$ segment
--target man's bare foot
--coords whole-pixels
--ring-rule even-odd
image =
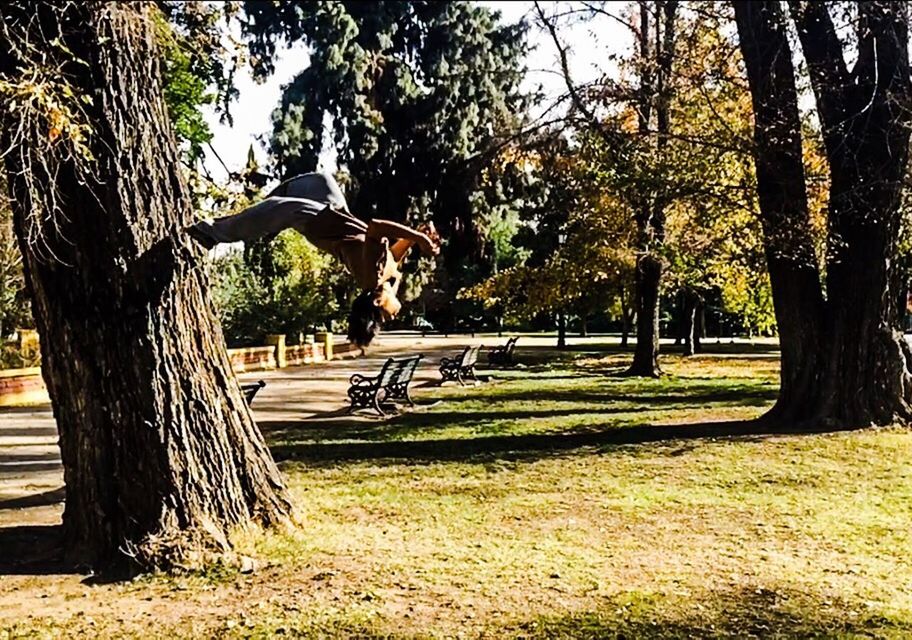
[[[192,225],[194,226],[187,227],[185,231],[189,235],[198,243],[208,250],[210,250],[218,244],[216,240],[207,234],[197,225]]]

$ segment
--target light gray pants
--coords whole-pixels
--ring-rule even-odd
[[[248,208],[237,214],[217,219],[213,222],[204,221],[194,225],[196,229],[218,243],[229,243],[255,240],[261,237],[277,233],[292,227],[303,234],[307,224],[319,213],[327,208],[327,204],[305,198],[272,196]]]

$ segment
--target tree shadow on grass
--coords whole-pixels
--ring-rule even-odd
[[[742,588],[709,593],[676,602],[671,607],[658,596],[630,594],[612,598],[599,609],[556,616],[545,616],[513,625],[504,635],[511,637],[593,640],[598,639],[642,638],[652,639],[808,637],[908,637],[912,630],[909,620],[887,618],[873,611],[858,611],[859,603],[793,589]]]
[[[411,411],[385,419],[378,417],[372,420],[338,417],[338,411],[330,414],[335,417],[296,421],[261,421],[257,424],[270,441],[302,440],[333,441],[356,439],[375,441],[389,441],[431,429],[437,431],[457,425],[469,429],[477,429],[486,425],[512,420],[553,418],[577,415],[606,414],[613,411],[598,407],[577,409],[559,409],[500,412],[496,411],[468,411],[432,412]],[[648,407],[617,409],[617,413],[632,413],[650,411]]]
[[[470,396],[452,397],[450,405],[458,408],[447,410],[437,407],[408,411],[386,418],[366,419],[362,416],[355,418],[336,411],[303,420],[270,420],[267,412],[261,412],[258,423],[265,436],[279,448],[302,441],[330,442],[356,439],[377,442],[396,440],[457,428],[490,433],[505,430],[505,426],[514,421],[559,419],[574,416],[604,415],[609,421],[611,416],[619,417],[614,422],[593,426],[590,421],[562,434],[622,428],[618,425],[625,415],[664,411],[736,407],[766,407],[776,398],[776,389],[751,386],[720,387],[716,385],[699,385],[684,389],[675,389],[661,395],[620,393],[613,391],[566,389],[549,390],[545,393],[534,390],[507,391],[484,397],[482,407],[467,407],[458,403],[475,400]],[[570,406],[536,406],[543,403],[563,403]],[[516,409],[509,404],[531,408]]]
[[[725,386],[700,384],[687,387],[679,387],[647,393],[628,393],[598,389],[591,390],[579,389],[555,389],[544,392],[534,389],[499,392],[485,398],[492,402],[569,402],[584,403],[598,408],[613,403],[638,403],[647,407],[652,406],[665,407],[669,405],[680,404],[704,406],[764,406],[777,398],[778,391],[774,386],[762,387],[755,385],[737,385]]]
[[[454,438],[368,442],[333,442],[276,444],[271,447],[273,455],[279,461],[297,461],[315,464],[329,464],[387,459],[405,460],[418,463],[487,461],[493,459],[524,460],[544,458],[584,449],[612,448],[618,446],[682,440],[725,438],[756,438],[792,434],[826,433],[832,431],[822,427],[818,430],[801,429],[787,425],[772,425],[757,420],[704,422],[674,425],[651,425],[619,427],[612,425],[603,428],[593,427],[593,431],[475,437],[464,439]]]
[[[0,575],[45,575],[69,573],[77,573],[76,569],[64,561],[62,525],[21,525],[9,527],[0,527]]]
[[[634,343],[624,347],[617,343],[600,343],[570,344],[565,350],[548,345],[522,345],[521,340],[515,351],[515,360],[520,363],[531,364],[547,363],[551,361],[564,361],[571,360],[580,355],[590,354],[600,357],[615,355],[633,356]],[[723,342],[718,344],[714,342],[704,342],[701,352],[692,357],[697,358],[708,356],[735,356],[752,359],[758,357],[779,358],[779,345],[762,343],[752,344]],[[667,345],[663,344],[661,350],[662,355],[683,355],[683,345]]]

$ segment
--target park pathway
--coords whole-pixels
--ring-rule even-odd
[[[263,380],[268,384],[258,394],[252,406],[257,422],[283,422],[310,419],[326,414],[337,415],[346,407],[348,380],[355,373],[374,374],[389,355],[421,353],[425,356],[415,377],[415,395],[420,398],[424,386],[439,378],[436,368],[442,356],[451,354],[467,344],[501,344],[505,339],[462,336],[449,337],[414,334],[391,333],[382,336],[366,357],[340,359],[330,362],[275,370],[238,374],[242,382]],[[62,468],[59,456],[56,427],[50,404],[25,408],[0,408],[0,526],[31,524],[50,524],[59,522],[64,497]],[[352,420],[376,420],[368,416],[353,416]]]

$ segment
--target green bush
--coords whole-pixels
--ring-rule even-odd
[[[30,356],[23,355],[19,350],[17,345],[13,342],[4,342],[0,344],[0,369],[10,369],[25,368],[39,366],[40,362],[40,355],[37,353]]]
[[[252,245],[243,252],[233,251],[216,258],[214,264],[214,295],[226,340],[229,346],[245,346],[262,343],[266,334],[285,334],[292,338],[338,318],[340,314],[339,295],[339,268],[331,258],[321,253],[296,232],[289,230],[278,235],[272,242]]]

